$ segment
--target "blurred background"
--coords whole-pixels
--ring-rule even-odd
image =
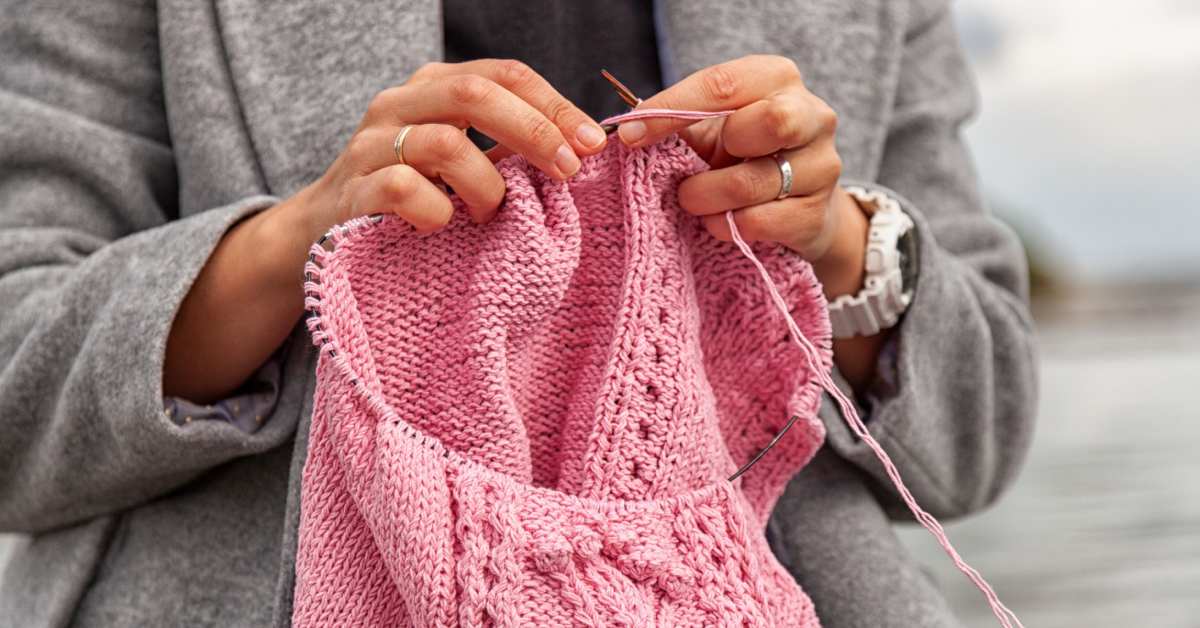
[[[956,6],[963,39],[976,67],[983,112],[968,132],[992,209],[1020,232],[1028,248],[1034,280],[1034,309],[1041,337],[1041,411],[1038,435],[1021,480],[992,511],[947,526],[962,554],[989,578],[1003,598],[1031,628],[1200,627],[1200,457],[1193,449],[1200,437],[1200,175],[1200,0],[960,0]],[[923,530],[905,526],[901,536],[937,580],[969,627],[994,625],[981,596],[958,574]],[[0,564],[7,549],[0,535]]]
[[[1038,433],[1021,479],[993,510],[947,527],[964,557],[987,576],[1003,599],[1031,627],[1200,627],[1200,457],[1193,448],[1200,442],[1200,138],[1200,6],[1197,0],[958,0],[956,8],[963,41],[973,59],[983,110],[967,131],[990,204],[1025,239],[1034,278],[1034,312],[1041,338],[1041,404]],[[905,527],[901,536],[935,576],[969,627],[995,625],[982,598],[961,576],[922,529]]]

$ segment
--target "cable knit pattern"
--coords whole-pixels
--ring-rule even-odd
[[[322,352],[303,488],[294,623],[298,626],[735,626],[818,626],[811,602],[769,551],[762,530],[785,484],[814,454],[825,434],[816,416],[821,388],[765,293],[757,270],[735,246],[715,240],[677,205],[678,181],[707,167],[680,139],[633,151],[614,140],[567,183],[550,180],[518,156],[498,164],[509,191],[495,220],[476,226],[460,210],[448,228],[423,236],[398,219],[359,219],[334,230],[332,251],[316,246],[306,285],[312,337]],[[804,334],[819,347],[821,368],[830,369],[830,331],[820,287],[806,262],[778,247],[755,246]],[[771,440],[793,413],[802,417],[777,446],[735,483],[725,479]]]

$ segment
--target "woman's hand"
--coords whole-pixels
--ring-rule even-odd
[[[465,203],[472,218],[481,223],[491,218],[504,197],[504,182],[492,162],[497,157],[517,152],[547,174],[561,180],[573,175],[580,167],[580,156],[600,152],[607,138],[599,125],[566,99],[529,67],[517,61],[488,59],[455,64],[433,63],[420,68],[405,84],[377,94],[345,149],[324,175],[310,187],[302,211],[312,220],[305,239],[310,242],[335,224],[370,213],[394,213],[423,231],[435,230],[450,221],[451,202],[435,181],[450,184]],[[486,154],[471,142],[464,131],[470,125],[498,142],[497,148]],[[404,163],[399,163],[393,147],[397,136],[406,124],[414,125],[403,143]]]
[[[735,110],[728,117],[698,122],[665,118],[623,122],[618,130],[622,141],[633,147],[645,146],[677,131],[713,168],[682,181],[678,194],[682,209],[700,217],[708,231],[721,240],[732,239],[723,213],[733,209],[735,222],[744,239],[780,242],[811,262],[828,298],[859,292],[863,283],[868,220],[855,200],[838,185],[842,163],[835,146],[836,113],[823,101],[806,89],[799,70],[791,60],[777,56],[750,56],[702,69],[640,104],[638,108],[665,108],[708,111]],[[857,387],[867,381],[874,370],[880,337],[835,341],[835,357],[843,375]],[[789,197],[778,199],[783,178],[773,156],[778,152],[790,162],[794,176]]]
[[[334,225],[359,216],[390,212],[428,233],[448,223],[453,207],[440,182],[448,183],[464,201],[473,220],[484,222],[492,217],[505,196],[504,182],[492,160],[516,152],[551,176],[563,180],[580,169],[580,157],[601,151],[607,138],[599,126],[523,63],[503,60],[481,60],[457,64],[428,64],[415,73],[406,84],[385,90],[375,97],[343,151],[323,175],[287,200],[236,225],[224,236],[180,307],[168,339],[164,371],[164,393],[201,402],[227,397],[281,345],[304,309],[300,278],[310,245]],[[463,132],[471,125],[498,142],[497,148],[484,154]],[[403,144],[404,165],[399,163],[393,145],[403,126],[413,125]]]

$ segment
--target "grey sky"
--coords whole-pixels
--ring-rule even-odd
[[[1068,273],[1090,280],[1200,276],[1200,59],[1200,2],[1177,0],[1055,0],[963,0],[955,4],[965,43],[974,60],[984,110],[967,131],[988,196],[1001,214],[1035,236]]]

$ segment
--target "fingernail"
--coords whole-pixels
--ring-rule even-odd
[[[554,164],[564,176],[568,177],[574,175],[581,166],[581,162],[570,147],[565,144],[560,146],[556,153]]]
[[[618,132],[623,142],[629,145],[635,144],[646,136],[647,130],[645,123],[641,121],[636,120],[620,124],[618,128]]]
[[[579,125],[576,132],[576,137],[578,141],[586,147],[591,148],[598,147],[604,140],[606,136],[600,127],[586,122]]]

